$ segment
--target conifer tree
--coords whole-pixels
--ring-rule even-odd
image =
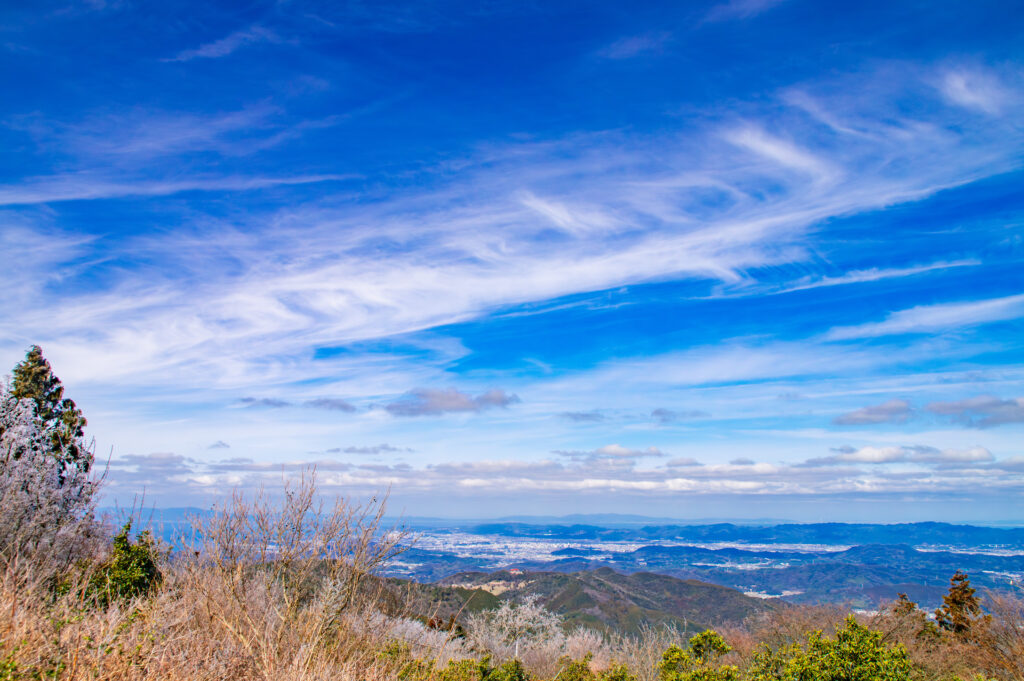
[[[52,433],[51,453],[63,461],[65,468],[73,467],[87,473],[91,467],[92,459],[91,452],[82,444],[83,430],[87,422],[73,400],[64,397],[64,388],[59,378],[53,374],[50,364],[43,355],[40,347],[35,345],[30,348],[25,359],[14,367],[11,394],[18,399],[31,399],[35,404],[35,415],[46,429]]]
[[[940,627],[948,631],[962,635],[969,632],[973,624],[982,612],[979,601],[975,594],[975,589],[971,587],[968,575],[958,569],[950,580],[950,587],[947,595],[943,596],[943,605],[935,611],[936,620]]]

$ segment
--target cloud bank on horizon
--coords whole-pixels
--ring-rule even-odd
[[[658,3],[337,3],[297,0],[235,8],[190,2],[143,8],[131,3],[39,4],[1,9],[4,100],[0,105],[0,249],[0,364],[10,367],[38,342],[85,413],[101,449],[113,447],[107,494],[124,501],[139,491],[160,505],[205,504],[231,487],[273,484],[285,473],[316,463],[324,489],[361,494],[385,488],[412,514],[446,514],[649,509],[652,515],[717,515],[890,520],[914,512],[945,519],[1022,520],[1024,479],[1024,192],[1024,15],[996,2],[938,3],[925,12],[897,2],[828,7],[800,0]]]

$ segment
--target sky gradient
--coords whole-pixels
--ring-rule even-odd
[[[106,498],[125,505],[139,492],[158,506],[206,505],[235,487],[270,486],[314,463],[324,492],[362,496],[390,488],[392,508],[416,515],[485,517],[524,513],[622,512],[661,516],[896,521],[907,520],[1024,521],[1024,5],[1017,2],[867,2],[842,5],[795,0],[729,0],[709,3],[491,2],[139,2],[43,2],[0,7],[0,238],[0,366],[11,367],[38,343],[85,414],[100,457],[110,456]]]

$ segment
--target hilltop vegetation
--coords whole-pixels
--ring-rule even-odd
[[[571,573],[537,572],[514,574],[504,571],[493,573],[470,572],[457,574],[442,580],[442,584],[495,590],[501,600],[519,601],[535,598],[548,609],[560,615],[567,624],[584,626],[601,630],[635,633],[646,627],[666,625],[681,631],[699,631],[724,624],[737,624],[750,617],[773,609],[770,603],[745,596],[735,590],[694,580],[680,580],[669,576],[650,573],[621,574],[608,568]]]
[[[874,616],[855,617],[839,607],[771,607],[726,588],[647,573],[621,574],[607,568],[578,574],[463,574],[442,585],[421,585],[379,578],[380,568],[402,551],[402,532],[385,532],[382,504],[355,505],[342,498],[327,506],[318,498],[312,473],[290,481],[279,504],[263,493],[247,496],[237,493],[194,521],[194,543],[170,547],[129,524],[113,529],[96,518],[92,449],[83,440],[84,417],[68,402],[40,351],[26,358],[44,391],[0,390],[0,622],[0,680],[238,680],[317,681],[329,679],[423,681],[949,681],[1024,681],[1024,600],[999,596],[979,597],[966,574],[956,573],[933,620],[904,595]],[[60,400],[69,418],[49,418],[53,398]]]

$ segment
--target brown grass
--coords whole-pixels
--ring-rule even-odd
[[[399,551],[405,535],[383,528],[384,503],[354,505],[341,498],[328,505],[319,500],[311,473],[288,485],[280,506],[262,492],[249,499],[237,493],[211,516],[194,519],[191,544],[163,557],[161,588],[148,597],[99,609],[85,595],[90,567],[105,558],[100,552],[69,567],[65,557],[59,557],[65,589],[55,596],[52,566],[45,568],[45,556],[6,555],[0,567],[0,679],[67,679],[160,681],[336,680],[371,681],[397,678],[402,665],[413,657],[445,661],[491,653],[499,660],[509,652],[497,644],[487,647],[487,631],[474,631],[467,642],[409,620],[400,592],[372,575]],[[1004,594],[987,598],[990,616],[964,636],[938,631],[919,610],[894,607],[862,620],[885,635],[887,642],[905,644],[915,664],[915,679],[930,681],[983,678],[1004,681],[1024,681],[1024,600]],[[635,637],[601,635],[582,631],[525,642],[519,656],[539,678],[549,678],[563,667],[562,654],[578,658],[591,651],[597,668],[625,662],[642,681],[655,681],[660,654],[672,643],[686,644],[680,632],[652,628]],[[734,649],[723,661],[746,669],[755,652],[765,644],[773,648],[804,640],[808,631],[833,632],[848,611],[844,607],[784,607],[720,632]],[[408,645],[405,655],[383,657],[380,653],[396,638]]]
[[[85,594],[88,570],[66,575],[70,589],[56,597],[50,580],[26,578],[34,569],[10,560],[0,578],[0,666],[0,678],[123,679],[330,679],[387,677],[392,673],[374,657],[385,642],[364,621],[376,614],[378,596],[367,577],[398,552],[403,533],[382,531],[383,502],[359,506],[340,498],[328,508],[317,498],[312,474],[286,486],[284,503],[278,508],[262,491],[250,500],[237,494],[209,518],[194,518],[192,545],[162,563],[163,585],[154,596],[102,609],[90,606]]]

